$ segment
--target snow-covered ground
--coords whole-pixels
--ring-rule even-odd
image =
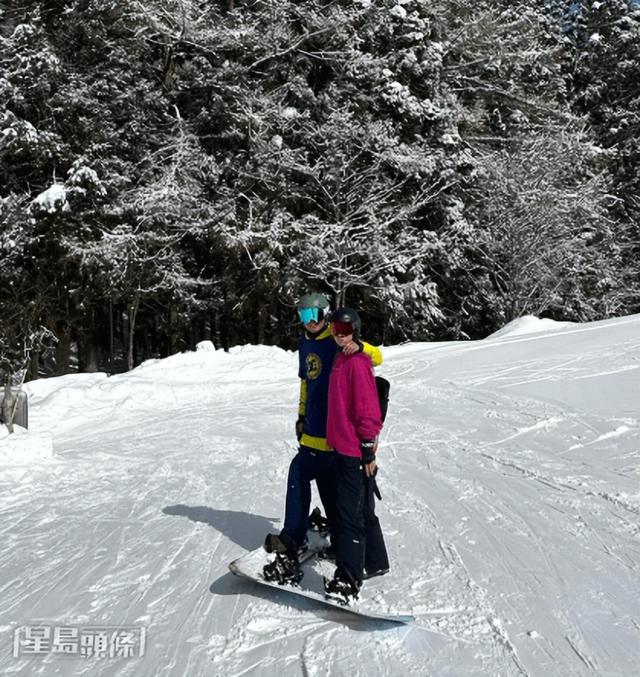
[[[232,576],[227,563],[258,544],[281,520],[288,463],[294,452],[297,385],[295,354],[268,347],[246,347],[226,353],[204,349],[148,363],[123,376],[76,375],[30,383],[30,432],[0,439],[0,675],[184,676],[307,675],[559,676],[598,675],[630,677],[640,675],[640,315],[584,325],[520,320],[485,341],[389,347],[379,372],[392,382],[391,405],[379,452],[383,501],[378,507],[393,565],[389,576],[364,584],[370,596],[413,612],[417,622],[410,626],[379,624]],[[38,625],[68,638],[67,647],[82,649],[76,638],[94,628],[129,626],[146,630],[143,657],[90,659],[45,651],[28,657],[28,644],[13,641],[38,634]]]

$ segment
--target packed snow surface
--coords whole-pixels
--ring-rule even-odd
[[[125,375],[76,375],[28,383],[30,430],[0,437],[0,530],[0,675],[270,676],[559,676],[596,675],[630,677],[640,675],[640,315],[601,322],[558,326],[529,319],[484,341],[388,347],[380,372],[392,382],[391,402],[379,452],[382,502],[377,504],[393,567],[387,576],[364,583],[372,603],[413,613],[417,622],[404,626],[367,621],[283,591],[272,590],[232,576],[227,563],[261,543],[266,533],[280,527],[288,464],[296,449],[294,430],[298,389],[296,355],[276,348],[249,345],[226,353],[204,342],[197,351],[148,362]],[[26,627],[89,629],[96,626],[145,628],[144,656],[89,658],[43,651],[29,656],[14,641]]]

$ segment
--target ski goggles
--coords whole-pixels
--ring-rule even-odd
[[[307,324],[311,322],[318,322],[324,315],[321,309],[315,307],[310,308],[304,308],[298,309],[298,315],[300,319],[303,324]]]
[[[331,330],[333,335],[345,337],[354,334],[354,329],[352,323],[348,322],[341,322],[337,321],[332,323],[332,327]]]

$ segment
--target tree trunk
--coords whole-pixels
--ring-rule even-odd
[[[178,344],[179,338],[178,315],[177,307],[172,303],[169,308],[169,339],[168,354],[171,355],[175,354],[179,351]]]
[[[83,339],[79,346],[79,371],[86,373],[94,373],[98,371],[98,351],[95,338],[93,332],[89,332]]]
[[[136,292],[128,308],[128,349],[127,362],[128,370],[132,370],[134,366],[134,342],[136,318],[139,306],[140,298],[139,292]]]
[[[267,305],[261,305],[258,312],[257,341],[257,345],[266,345],[266,330],[267,322],[269,315],[269,309]]]
[[[114,374],[114,316],[113,301],[111,298],[109,301],[109,368],[110,374]]]
[[[71,330],[69,325],[65,320],[56,326],[56,330],[58,341],[55,348],[55,375],[62,375],[69,372],[69,368],[71,348]]]
[[[98,335],[96,324],[96,311],[95,307],[91,307],[83,316],[81,325],[83,329],[79,332],[78,345],[78,371],[85,373],[94,373],[98,371],[99,367],[99,358]]]
[[[14,402],[14,397],[11,385],[11,377],[9,373],[5,371],[4,398],[2,402],[2,417],[4,422],[7,427],[9,434],[13,434],[14,432],[13,419],[15,411]]]
[[[31,353],[31,357],[28,372],[29,380],[35,380],[39,378],[40,352],[38,351],[34,351]]]

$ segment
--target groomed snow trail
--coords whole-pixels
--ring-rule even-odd
[[[392,573],[365,586],[378,603],[413,612],[418,622],[406,627],[364,621],[284,592],[272,591],[234,577],[227,570],[228,562],[261,542],[266,532],[277,528],[282,515],[287,467],[295,449],[293,434],[297,397],[296,355],[273,348],[250,346],[230,352],[202,350],[147,363],[125,376],[72,376],[29,384],[31,431],[16,442],[0,438],[0,529],[4,546],[0,553],[0,675],[137,675],[141,676],[340,675],[528,676],[639,675],[640,652],[640,316],[583,325],[547,325],[535,334],[515,326],[481,342],[411,345],[387,348],[381,373],[392,381],[391,405],[380,448],[382,502],[378,507],[392,561]],[[15,658],[11,655],[15,628],[39,623],[58,626],[145,626],[148,640],[143,658],[93,660],[54,655]],[[37,455],[37,446],[54,448],[51,459]]]

